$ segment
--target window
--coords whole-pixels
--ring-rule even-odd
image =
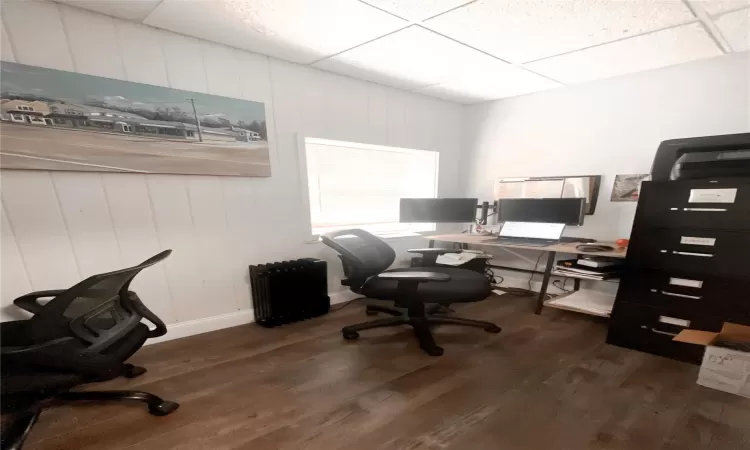
[[[425,223],[415,224],[399,223],[399,198],[435,198],[437,193],[439,156],[437,152],[318,139],[306,138],[304,142],[312,234],[317,235],[339,229],[352,228],[361,228],[380,235],[394,235],[435,230],[435,224]]]

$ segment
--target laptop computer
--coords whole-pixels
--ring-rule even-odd
[[[495,242],[507,245],[517,245],[541,247],[559,243],[566,224],[558,223],[520,222],[513,222],[507,221],[503,225]]]

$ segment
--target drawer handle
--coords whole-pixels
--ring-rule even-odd
[[[692,212],[724,212],[729,211],[725,208],[683,208],[683,211]]]
[[[704,253],[688,252],[676,251],[672,251],[672,253],[676,255],[687,256],[694,256],[707,258],[711,258],[715,255],[711,254]]]
[[[642,328],[650,331],[657,334],[665,335],[670,336],[672,337],[677,336],[678,333],[667,332],[665,331],[659,330],[655,328],[650,328],[644,325],[643,324]]]
[[[684,294],[675,293],[661,290],[662,295],[677,297],[686,298],[697,300],[699,300],[703,297],[699,296],[696,296]]]

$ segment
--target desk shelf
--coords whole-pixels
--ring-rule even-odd
[[[614,283],[619,283],[619,278],[600,279],[591,277],[584,275],[578,275],[567,273],[562,273],[552,268],[551,276],[556,277],[561,277],[577,279],[591,281],[605,282]]]
[[[614,305],[615,297],[614,295],[602,293],[591,290],[580,290],[567,294],[563,294],[554,298],[544,302],[544,306],[560,309],[592,315],[606,318],[610,317],[611,312]]]

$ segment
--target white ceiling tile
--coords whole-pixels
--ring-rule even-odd
[[[695,23],[608,44],[527,64],[527,68],[565,83],[575,83],[605,78],[657,68],[709,57],[721,55],[721,51],[699,23]]]
[[[68,37],[68,41],[75,66],[77,72],[106,77],[121,79],[125,79],[125,72],[114,24],[114,20],[110,17],[75,8],[60,6],[63,21]]]
[[[418,26],[413,26],[318,63],[315,67],[404,89],[414,89],[458,78],[481,69],[485,65],[495,63],[496,59]]]
[[[6,30],[14,44],[14,55],[18,63],[62,70],[73,71],[74,67],[70,54],[67,39],[57,4],[32,1],[2,1],[2,8],[3,20]],[[44,45],[39,45],[39,39],[44,39]],[[32,23],[32,27],[26,25]]]
[[[143,22],[149,25],[255,52],[267,54],[299,63],[308,63],[345,50],[393,31],[409,23],[358,1],[345,0],[165,0]]]
[[[733,51],[743,51],[750,50],[750,8],[719,16],[714,20],[724,38],[728,41]]]
[[[747,7],[750,7],[750,0],[687,0],[692,4],[700,6],[709,14],[714,16],[728,11],[733,11]]]
[[[561,86],[561,84],[517,67],[497,61],[494,67],[486,67],[482,70],[464,78],[428,87],[417,92],[463,103],[473,103],[526,94]]]
[[[406,0],[362,0],[365,2],[409,20],[417,21],[431,17],[470,2],[472,0]]]
[[[680,0],[630,0],[626,1],[598,0],[559,1],[551,0],[513,0],[503,1],[481,0],[425,22],[425,26],[501,58],[516,62],[526,62],[616,40],[692,20],[694,16]]]
[[[161,0],[54,0],[58,2],[123,19],[135,21],[141,21],[146,18],[151,11],[158,5]]]

